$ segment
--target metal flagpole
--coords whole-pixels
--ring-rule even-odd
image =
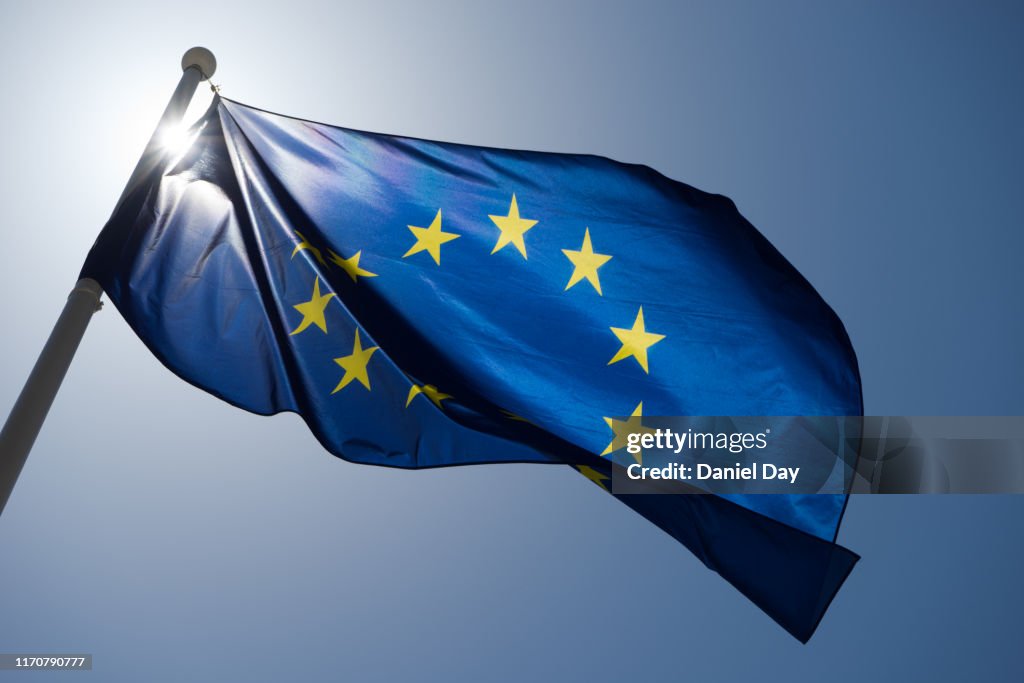
[[[95,280],[85,278],[78,281],[70,294],[63,310],[33,368],[0,433],[0,514],[4,509],[24,464],[94,312],[101,308],[102,289]],[[182,59],[182,76],[115,207],[115,212],[134,187],[163,159],[160,136],[170,126],[181,122],[199,83],[211,77],[217,68],[213,53],[201,46],[187,50]]]

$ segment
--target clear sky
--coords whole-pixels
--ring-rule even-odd
[[[600,154],[652,167],[701,189],[725,194],[811,281],[845,321],[860,358],[868,414],[1024,415],[1024,272],[1019,266],[1024,244],[1024,5],[1010,2],[621,2],[290,2],[1,3],[0,11],[0,320],[0,412],[6,415],[177,79],[181,52],[196,43],[212,48],[221,64],[214,80],[228,97],[271,110],[362,129],[484,145]],[[92,652],[93,673],[33,674],[31,680],[396,680],[409,681],[640,680],[1021,680],[1020,628],[1024,604],[1024,497],[873,497],[852,500],[839,540],[864,556],[809,645],[802,646],[679,545],[567,468],[519,465],[405,473],[350,464],[324,453],[296,416],[250,416],[194,389],[162,368],[110,307],[96,316],[0,524],[0,652]]]

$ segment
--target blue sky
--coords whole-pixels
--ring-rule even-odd
[[[860,357],[868,414],[1024,415],[1022,290],[1024,114],[1024,10],[1016,3],[881,2],[573,3],[292,3],[6,3],[0,11],[0,168],[1,412],[7,412],[63,304],[89,246],[108,215],[178,77],[180,53],[195,43],[209,46],[221,62],[215,80],[231,98],[268,109],[356,128],[476,144],[598,154],[646,165],[702,189],[725,194],[806,275],[843,319]],[[325,454],[295,415],[261,418],[234,409],[172,377],[109,307],[95,318],[0,524],[0,650],[93,652],[95,680],[742,680],[766,675],[793,680],[1020,679],[1022,497],[872,497],[852,500],[839,540],[864,556],[810,644],[800,645],[673,541],[567,469],[523,465],[407,473],[352,465]]]

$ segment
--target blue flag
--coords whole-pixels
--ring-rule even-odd
[[[97,280],[134,330],[161,361],[183,379],[237,406],[262,415],[291,410],[301,415],[327,451],[353,462],[408,468],[520,462],[569,464],[606,491],[632,415],[861,415],[861,392],[855,356],[840,320],[801,275],[739,214],[731,201],[668,179],[647,167],[621,164],[601,157],[502,150],[366,133],[273,114],[218,97],[195,127],[188,151],[155,171],[130,193],[97,239],[81,274]],[[847,497],[835,495],[631,495],[615,496],[678,539],[799,639],[807,640],[858,556],[834,543]]]

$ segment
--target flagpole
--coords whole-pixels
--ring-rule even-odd
[[[72,290],[61,314],[39,356],[0,433],[0,513],[2,513],[93,314],[101,308],[102,289],[96,280],[85,278],[78,281]],[[187,50],[182,59],[182,75],[146,147],[115,206],[114,212],[142,179],[162,161],[161,134],[170,126],[181,122],[199,83],[211,77],[217,68],[213,53],[201,46]]]

